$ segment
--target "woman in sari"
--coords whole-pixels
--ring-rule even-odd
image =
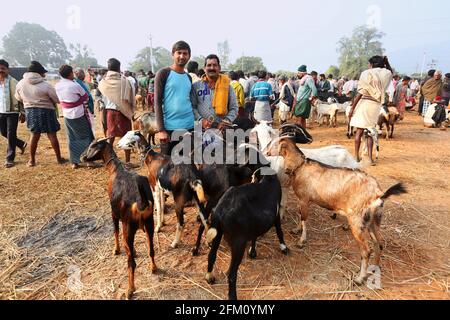
[[[398,83],[395,93],[394,98],[394,103],[400,115],[400,120],[404,120],[404,116],[406,111],[406,108],[408,97],[409,82],[411,81],[411,78],[407,77],[404,77],[402,81]]]

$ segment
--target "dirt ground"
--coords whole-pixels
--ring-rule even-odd
[[[404,182],[409,190],[407,195],[392,198],[385,207],[382,232],[385,239],[385,248],[382,258],[381,290],[355,286],[351,280],[359,270],[359,258],[357,245],[350,232],[343,230],[344,219],[331,220],[330,213],[314,206],[308,222],[309,240],[305,249],[296,248],[298,237],[290,233],[298,220],[295,195],[291,194],[288,214],[283,224],[287,243],[291,251],[288,257],[281,255],[274,230],[259,240],[257,260],[245,258],[239,270],[238,283],[238,295],[240,299],[252,300],[343,299],[370,300],[393,299],[449,299],[450,263],[450,152],[450,131],[423,128],[420,117],[409,112],[405,121],[397,126],[394,141],[381,140],[381,155],[377,166],[365,169],[377,178],[384,190],[398,182]],[[114,258],[112,224],[106,189],[107,174],[103,168],[72,171],[69,166],[58,166],[48,141],[44,136],[38,148],[37,160],[38,166],[31,169],[25,166],[30,152],[17,156],[17,166],[8,170],[0,167],[0,299],[123,299],[127,284],[126,259],[125,254]],[[191,251],[198,227],[194,210],[189,208],[181,246],[177,249],[171,249],[170,244],[174,237],[176,218],[171,207],[166,217],[167,224],[156,238],[157,263],[160,270],[155,276],[150,273],[144,233],[139,233],[137,239],[136,299],[164,300],[227,299],[226,273],[230,259],[230,253],[227,244],[223,242],[216,264],[217,285],[209,286],[204,279],[206,270],[208,249],[204,242],[200,257],[191,257]],[[311,133],[316,140],[311,147],[341,144],[353,152],[353,142],[345,137],[346,127],[341,121],[340,128],[312,128]],[[67,141],[62,130],[59,135],[64,157],[68,158]],[[5,158],[6,140],[0,137],[0,160]],[[29,138],[25,125],[19,127],[19,138]],[[137,156],[133,155],[133,162],[139,163]]]

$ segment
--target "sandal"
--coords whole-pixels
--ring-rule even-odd
[[[11,162],[7,161],[6,163],[5,161],[4,167],[9,169],[10,168],[14,167],[15,166],[14,162]]]

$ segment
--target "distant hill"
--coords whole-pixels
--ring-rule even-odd
[[[410,74],[421,71],[424,53],[425,51],[426,53],[425,73],[430,68],[428,65],[432,59],[437,60],[437,69],[443,70],[444,74],[450,72],[450,41],[443,41],[445,42],[428,45],[419,45],[391,52],[387,52],[392,65],[398,72]]]

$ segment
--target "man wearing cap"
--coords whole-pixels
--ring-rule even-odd
[[[23,106],[14,96],[17,84],[17,80],[9,75],[9,66],[8,62],[4,60],[0,60],[0,129],[2,136],[8,139],[8,146],[5,167],[9,168],[13,167],[16,153],[16,148],[20,149],[22,154],[24,153],[27,145],[27,143],[17,138],[17,130],[19,119],[23,124],[25,120],[25,114]]]
[[[313,79],[307,72],[307,65],[302,65],[298,70],[299,85],[299,89],[297,95],[296,101],[296,105],[294,111],[294,115],[297,119],[296,124],[300,125],[305,128],[306,126],[306,120],[310,117],[312,102],[317,96],[317,89]]]
[[[30,151],[30,160],[27,165],[33,168],[36,164],[35,155],[40,138],[43,133],[47,134],[59,164],[63,164],[67,162],[61,155],[59,142],[57,136],[57,132],[60,131],[60,125],[57,119],[56,112],[57,104],[60,103],[55,90],[50,84],[45,81],[45,75],[47,71],[38,61],[32,61],[27,73],[24,74],[24,78],[17,84],[15,96],[18,101],[23,102],[26,116],[27,126],[31,132]]]

